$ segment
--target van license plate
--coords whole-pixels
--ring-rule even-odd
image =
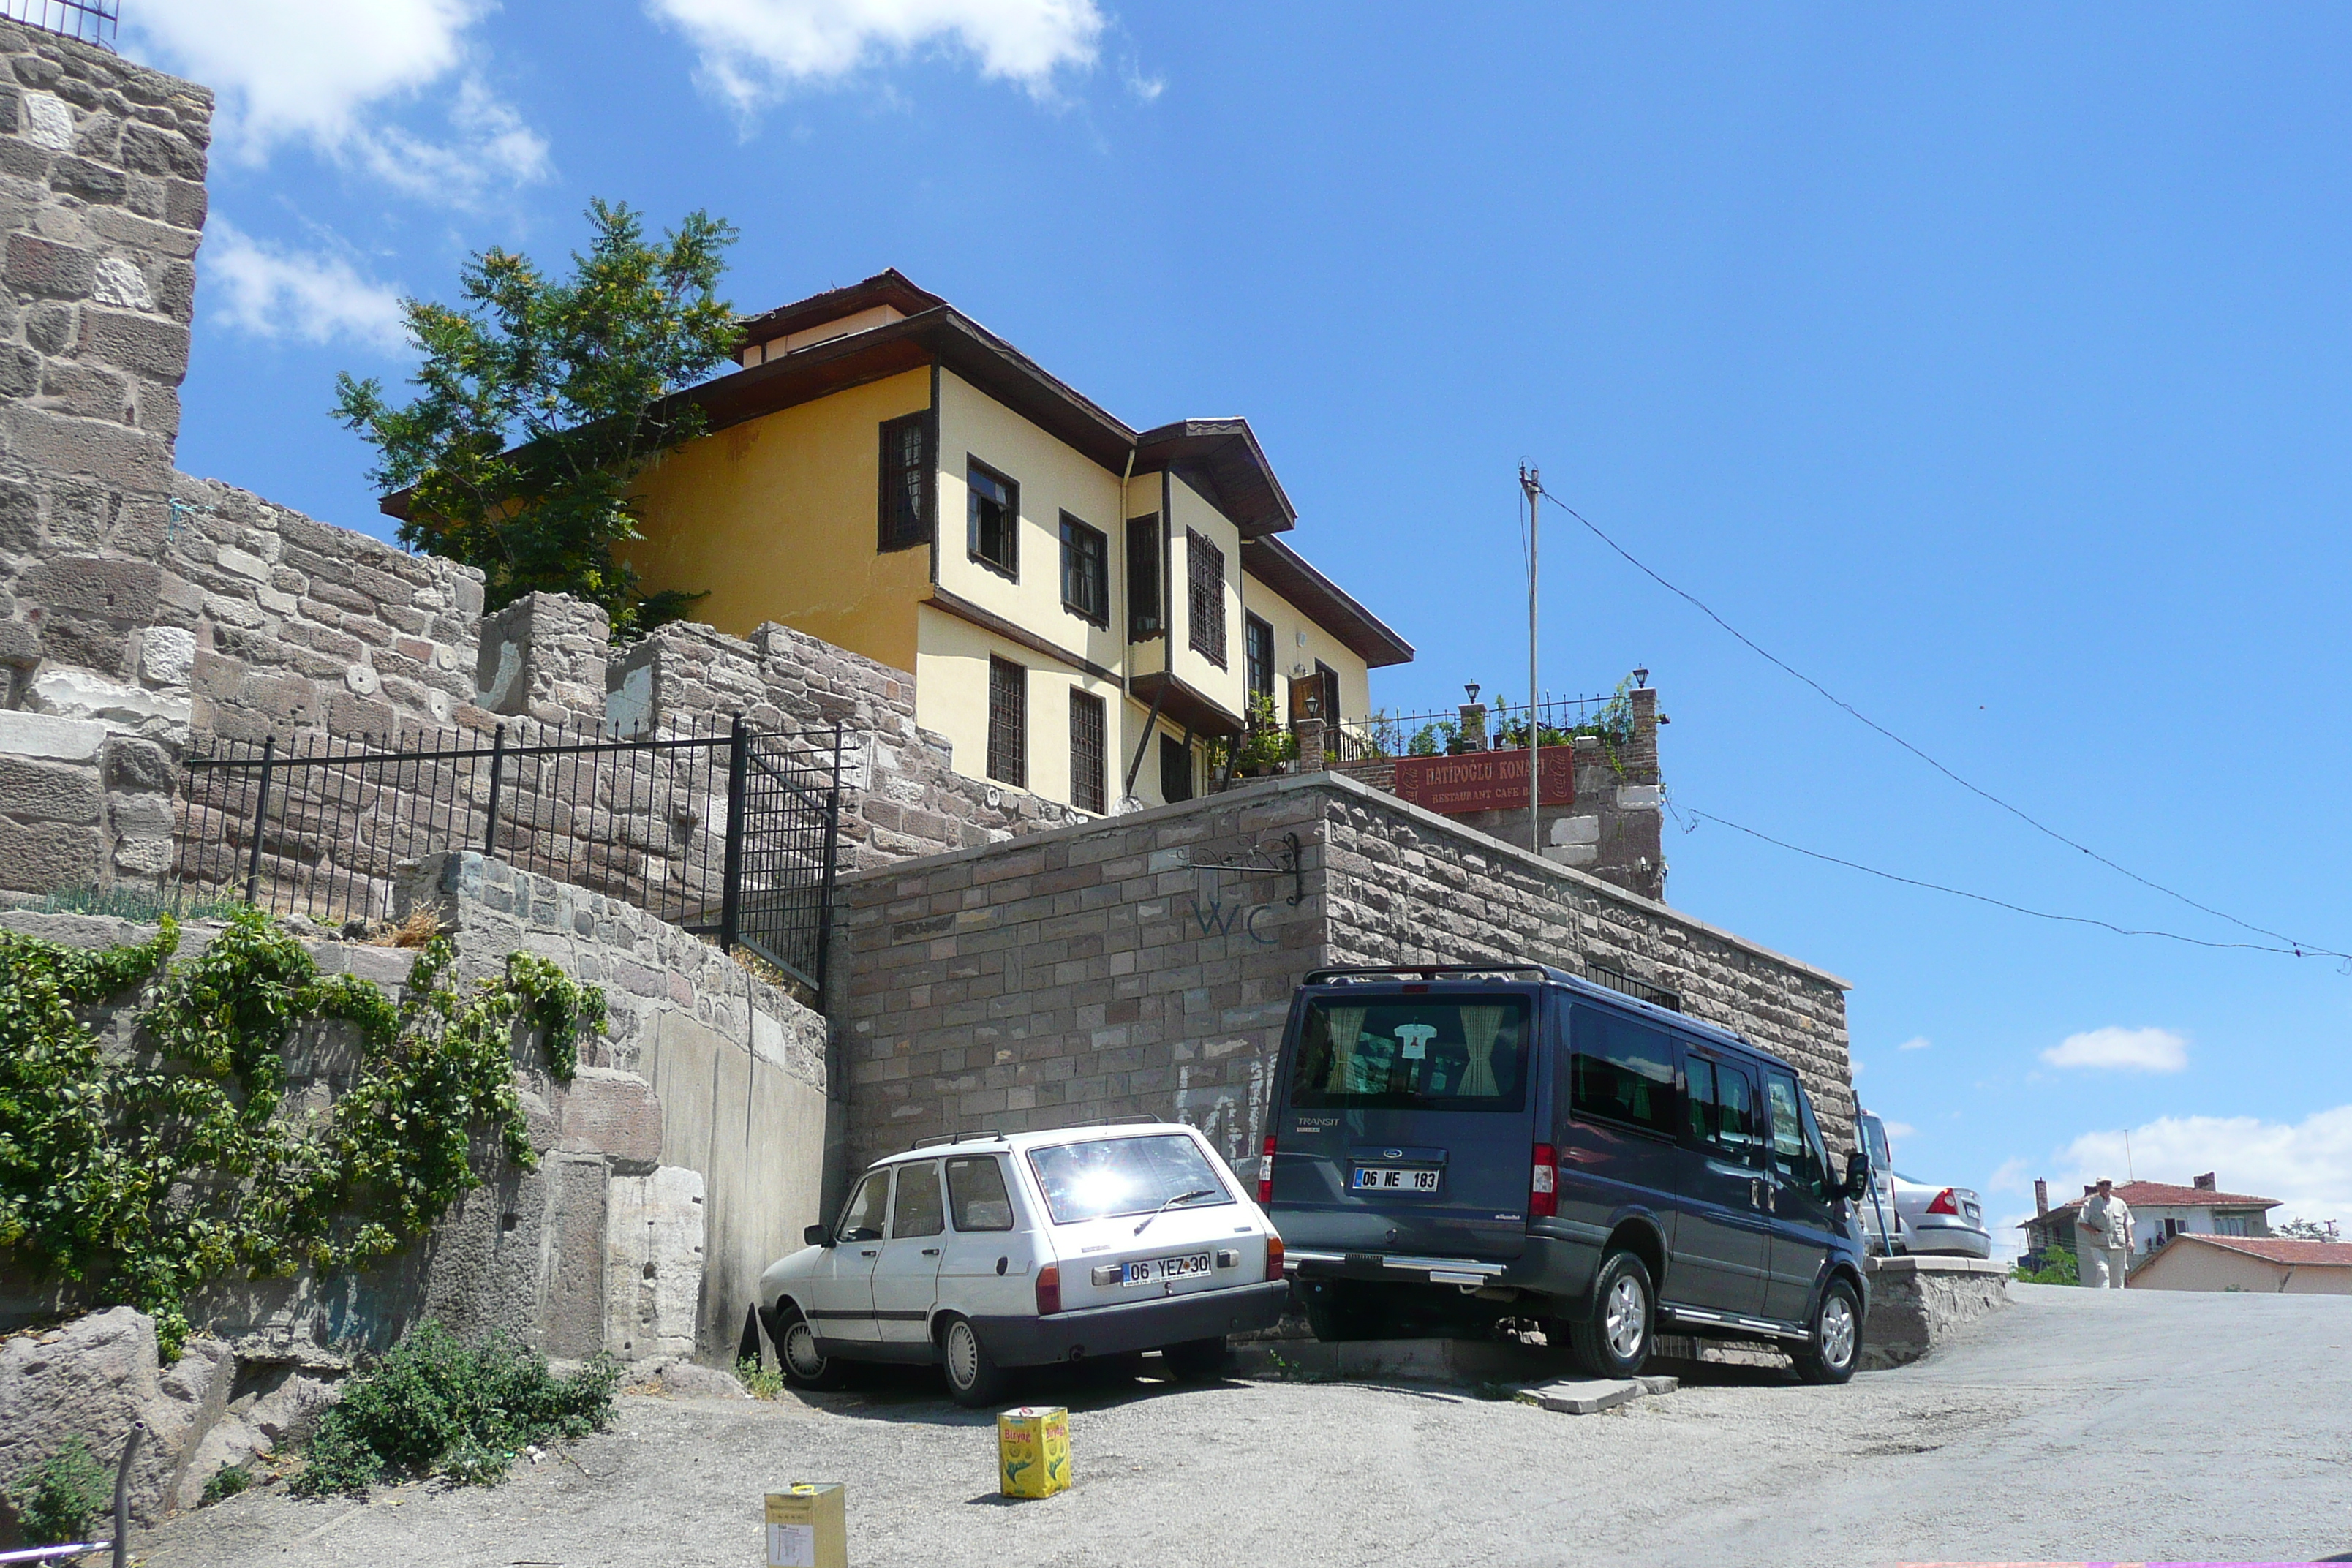
[[[1438,1190],[1440,1173],[1437,1169],[1392,1166],[1359,1166],[1354,1169],[1352,1186],[1355,1191],[1391,1191],[1433,1194]]]
[[[1126,1263],[1122,1284],[1129,1286],[1181,1279],[1212,1274],[1212,1258],[1208,1252]]]

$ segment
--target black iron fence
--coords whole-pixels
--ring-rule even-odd
[[[405,863],[439,851],[478,849],[517,867],[623,900],[730,949],[740,946],[821,992],[841,788],[842,733],[754,731],[740,719],[699,731],[627,739],[516,722],[499,726],[486,742],[474,732],[420,733],[400,747],[315,736],[257,744],[217,738],[192,748],[175,831],[176,875],[183,887],[235,893],[261,907],[333,923],[385,920]]]
[[[0,16],[112,50],[115,47],[120,11],[120,0],[0,0]]]

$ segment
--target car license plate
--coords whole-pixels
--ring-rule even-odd
[[[1129,1262],[1124,1266],[1123,1284],[1129,1286],[1177,1280],[1211,1275],[1213,1268],[1211,1253],[1202,1252],[1183,1256]]]
[[[1433,1194],[1438,1190],[1440,1173],[1437,1169],[1395,1166],[1357,1166],[1353,1173],[1352,1189],[1360,1192],[1377,1191]]]

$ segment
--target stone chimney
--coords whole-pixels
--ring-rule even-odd
[[[2195,1189],[2202,1191],[2212,1192],[2217,1191],[2217,1173],[2210,1172],[2195,1176],[2192,1184]]]
[[[2034,1193],[2037,1217],[2048,1215],[2050,1207],[2049,1204],[2048,1184],[2046,1179],[2037,1178],[2034,1183]]]

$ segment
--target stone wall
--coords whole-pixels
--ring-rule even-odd
[[[1597,963],[1682,993],[1693,1016],[1731,1027],[1798,1065],[1839,1148],[1850,1139],[1853,1107],[1841,980],[1574,869],[1543,860],[1340,776],[1310,774],[1256,783],[1184,805],[859,873],[843,880],[836,912],[836,985],[829,1007],[842,1043],[852,1166],[928,1135],[988,1127],[1008,1130],[1131,1114],[1174,1117],[1202,1126],[1240,1172],[1254,1172],[1272,1068],[1293,989],[1309,969],[1330,963],[1538,959],[1574,972]]]
[[[695,1354],[729,1362],[758,1270],[792,1246],[816,1212],[826,1133],[824,1020],[709,947],[626,905],[464,853],[424,861],[401,909],[430,908],[457,943],[461,980],[496,973],[517,949],[550,957],[580,980],[604,986],[610,1008],[609,1036],[583,1047],[580,1071],[568,1086],[551,1079],[532,1046],[517,1065],[537,1170],[499,1169],[486,1185],[460,1198],[427,1238],[383,1265],[352,1277],[215,1283],[192,1303],[191,1319],[226,1340],[246,1344],[385,1346],[426,1315],[466,1333],[508,1328],[555,1357],[581,1357],[604,1350],[634,1363]],[[302,1034],[287,1043],[289,1106],[323,1102],[356,1067],[356,1041],[339,1026]],[[16,911],[0,914],[0,927],[82,947],[144,941],[154,929],[108,918]],[[398,993],[416,954],[404,950],[314,940],[309,944],[322,972],[356,973]],[[0,1331],[71,1307],[76,1299],[0,1267]],[[98,1009],[97,1024],[112,1051],[135,1049],[131,1001]],[[182,957],[202,951],[219,927],[194,921],[183,928]]]

